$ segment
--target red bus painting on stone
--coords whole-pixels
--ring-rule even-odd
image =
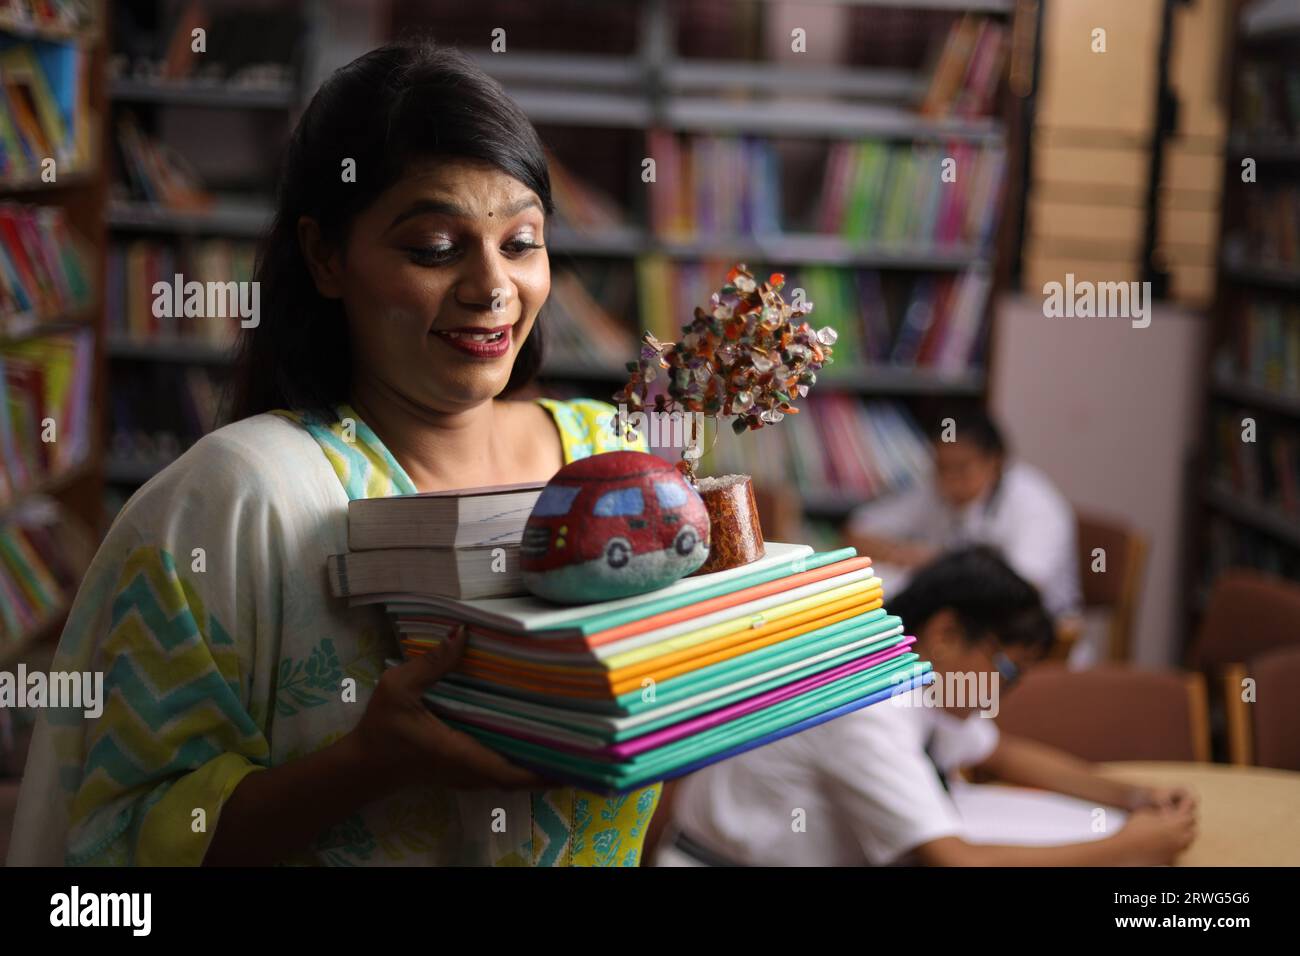
[[[563,603],[609,600],[658,588],[698,569],[708,557],[710,524],[706,508],[698,493],[672,465],[654,455],[635,451],[617,451],[579,459],[563,467],[544,488],[525,526],[520,549],[520,567],[529,591],[539,596]]]

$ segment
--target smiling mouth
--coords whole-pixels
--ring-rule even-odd
[[[434,330],[432,334],[440,335],[453,340],[466,341],[488,344],[500,341],[511,332],[513,326],[505,326],[494,329],[488,329],[477,327],[467,327],[455,330]]]

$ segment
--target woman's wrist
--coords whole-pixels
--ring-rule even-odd
[[[403,778],[402,768],[389,759],[384,748],[376,747],[364,739],[359,727],[347,733],[334,744],[340,763],[340,767],[349,781],[360,786],[368,796],[367,801],[382,797],[401,788],[411,782]]]

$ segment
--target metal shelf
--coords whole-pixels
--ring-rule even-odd
[[[296,91],[290,86],[272,88],[240,87],[223,82],[203,83],[190,80],[183,81],[147,80],[125,78],[113,80],[109,87],[110,98],[117,101],[221,109],[251,109],[288,110],[296,104]]]
[[[179,337],[142,340],[120,335],[106,337],[105,348],[108,355],[118,359],[144,360],[185,364],[211,364],[215,365],[230,364],[233,360],[233,343],[226,345],[195,339],[187,339]]]
[[[507,92],[535,124],[542,124],[641,129],[653,124],[654,116],[650,101],[646,95],[573,91],[553,91],[519,88],[506,84]]]
[[[1289,394],[1220,375],[1211,380],[1211,387],[1216,396],[1295,416],[1300,416],[1300,394]]]
[[[633,257],[646,254],[659,254],[678,259],[735,258],[751,262],[796,263],[869,268],[927,270],[958,270],[989,263],[989,257],[976,246],[905,246],[891,247],[849,241],[837,236],[807,233],[785,233],[766,236],[707,237],[689,240],[660,239],[639,228],[628,227],[585,233],[561,227],[552,229],[549,244],[556,253],[603,257]]]
[[[70,316],[56,319],[44,319],[28,316],[21,319],[12,316],[0,322],[0,346],[82,330],[93,330],[93,326],[87,317]]]
[[[1274,507],[1249,499],[1220,484],[1210,484],[1203,493],[1207,504],[1226,515],[1261,532],[1283,541],[1294,547],[1300,547],[1300,520],[1292,519]]]
[[[863,396],[917,394],[940,395],[948,397],[977,397],[983,394],[986,383],[985,371],[977,369],[951,373],[925,368],[885,366],[858,367],[836,374],[833,364],[829,371],[823,370],[809,396],[831,392],[856,394]]]
[[[765,101],[735,101],[713,97],[669,99],[665,105],[665,122],[671,127],[689,131],[728,132],[773,136],[804,136],[838,138],[874,137],[913,140],[965,140],[989,143],[1001,142],[1005,136],[1001,124],[992,119],[954,119],[926,117],[896,106],[793,100]]]
[[[183,211],[144,202],[116,200],[109,204],[108,223],[111,229],[126,231],[166,232],[216,235],[243,238],[259,237],[269,226],[273,215],[272,207],[262,202],[246,200],[223,199],[204,211]]]
[[[663,75],[664,88],[678,93],[709,92],[733,88],[780,95],[828,95],[911,103],[920,101],[928,85],[927,79],[916,71],[841,67],[796,67],[783,65],[775,70],[771,63],[696,59],[679,59],[666,66]]]
[[[6,520],[26,501],[38,495],[53,495],[94,473],[91,461],[86,459],[56,474],[44,476],[32,486],[18,490],[14,497],[6,502],[0,503],[0,522]]]
[[[58,174],[58,178],[53,182],[45,182],[38,176],[25,177],[21,179],[0,179],[0,194],[29,194],[53,192],[58,190],[79,188],[94,183],[97,174],[93,171],[85,170],[67,170]]]

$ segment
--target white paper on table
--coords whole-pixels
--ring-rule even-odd
[[[1094,813],[1099,807],[1091,802],[1053,792],[998,785],[978,785],[955,780],[951,782],[951,796],[963,823],[963,837],[967,842],[979,844],[1028,845],[1059,845],[1097,840],[1115,834],[1127,821],[1127,813],[1120,809],[1105,806],[1105,827],[1101,831],[1094,826]]]

